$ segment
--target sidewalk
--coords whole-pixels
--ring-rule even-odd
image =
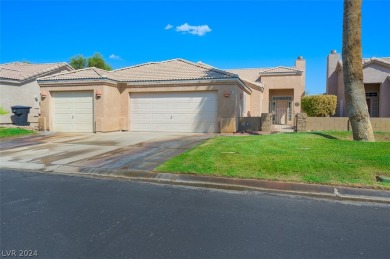
[[[87,168],[81,169],[76,167],[66,166],[62,166],[55,169],[53,173],[72,175],[80,175],[98,177],[118,178],[146,182],[178,185],[209,188],[244,191],[255,191],[281,193],[331,199],[368,202],[374,202],[390,204],[390,191],[360,188],[355,188],[340,186],[284,182],[249,179],[243,179],[183,174],[162,173],[150,171],[138,170],[109,170],[94,168]]]

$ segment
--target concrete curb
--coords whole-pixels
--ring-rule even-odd
[[[188,186],[232,190],[245,191],[243,190],[291,194],[331,199],[383,203],[390,204],[390,191],[377,190],[361,188],[355,188],[340,186],[283,182],[248,179],[243,179],[220,177],[192,175],[188,174],[182,174],[162,173],[150,171],[132,170],[108,170],[97,168],[85,168],[81,169],[77,167],[65,166],[56,167],[52,172],[54,173],[72,175],[89,175],[95,177],[100,177],[119,178],[145,182]]]

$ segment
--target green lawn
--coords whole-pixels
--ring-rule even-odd
[[[10,137],[24,135],[34,134],[35,132],[36,131],[30,130],[28,130],[20,128],[8,128],[0,127],[0,138]]]
[[[170,160],[156,168],[157,171],[166,172],[174,172],[244,178],[251,178],[312,183],[336,184],[360,186],[369,186],[390,189],[390,185],[376,182],[375,175],[390,176],[390,133],[376,133],[377,142],[373,143],[367,142],[356,142],[350,140],[351,132],[311,132],[309,133],[292,133],[250,136],[221,136],[213,138],[203,144],[188,151]]]

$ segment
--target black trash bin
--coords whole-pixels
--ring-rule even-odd
[[[30,124],[28,121],[28,115],[30,111],[31,107],[27,106],[11,106],[12,112],[14,113],[13,124],[19,126],[29,126]]]

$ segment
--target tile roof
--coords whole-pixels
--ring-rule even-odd
[[[378,61],[382,63],[389,64],[390,66],[390,57],[381,57],[379,58],[373,57],[371,58],[364,58],[363,61],[363,65],[370,63],[374,61]]]
[[[363,66],[370,64],[374,62],[378,62],[386,65],[390,65],[390,57],[381,57],[379,58],[374,57],[370,58],[363,58],[362,61]],[[337,62],[339,63],[337,64],[339,69],[342,69],[343,62],[341,60]]]
[[[180,59],[174,59],[172,60],[157,62],[151,62],[143,64],[110,71],[106,71],[98,68],[87,68],[50,76],[38,79],[41,81],[71,80],[90,79],[109,79],[120,82],[142,82],[161,81],[184,80],[222,79],[234,78],[238,78],[238,76],[234,74],[214,68],[205,64],[195,63]]]
[[[81,69],[62,73],[39,78],[38,81],[43,81],[64,80],[76,80],[95,79],[109,79],[116,80],[115,78],[111,76],[110,71],[108,71],[101,69],[93,67],[88,67],[90,68]]]
[[[273,68],[265,69],[261,71],[260,70],[260,75],[277,74],[300,74],[304,71],[298,69],[294,67],[287,67],[280,66]]]
[[[191,62],[181,59],[174,59],[160,62],[151,62],[139,65],[116,70],[115,70],[110,73],[120,81],[129,82],[158,81],[185,80],[219,79],[238,78],[238,76],[234,74],[214,68],[204,64]]]
[[[27,63],[23,62],[11,62],[13,63],[0,64],[0,79],[4,79],[13,80],[23,81],[31,78],[38,77],[52,71],[65,66],[71,70],[72,69],[67,63],[63,62],[56,63],[34,64]]]
[[[269,68],[259,68],[237,69],[228,69],[225,71],[238,74],[241,78],[252,82],[261,83],[260,78],[261,75],[272,75],[293,74],[300,74],[303,72],[294,67],[289,67],[277,66],[279,67]]]
[[[253,82],[257,82],[260,83],[259,76],[260,71],[264,70],[264,68],[249,68],[247,69],[226,69],[226,71],[233,73],[238,74],[240,78]]]

